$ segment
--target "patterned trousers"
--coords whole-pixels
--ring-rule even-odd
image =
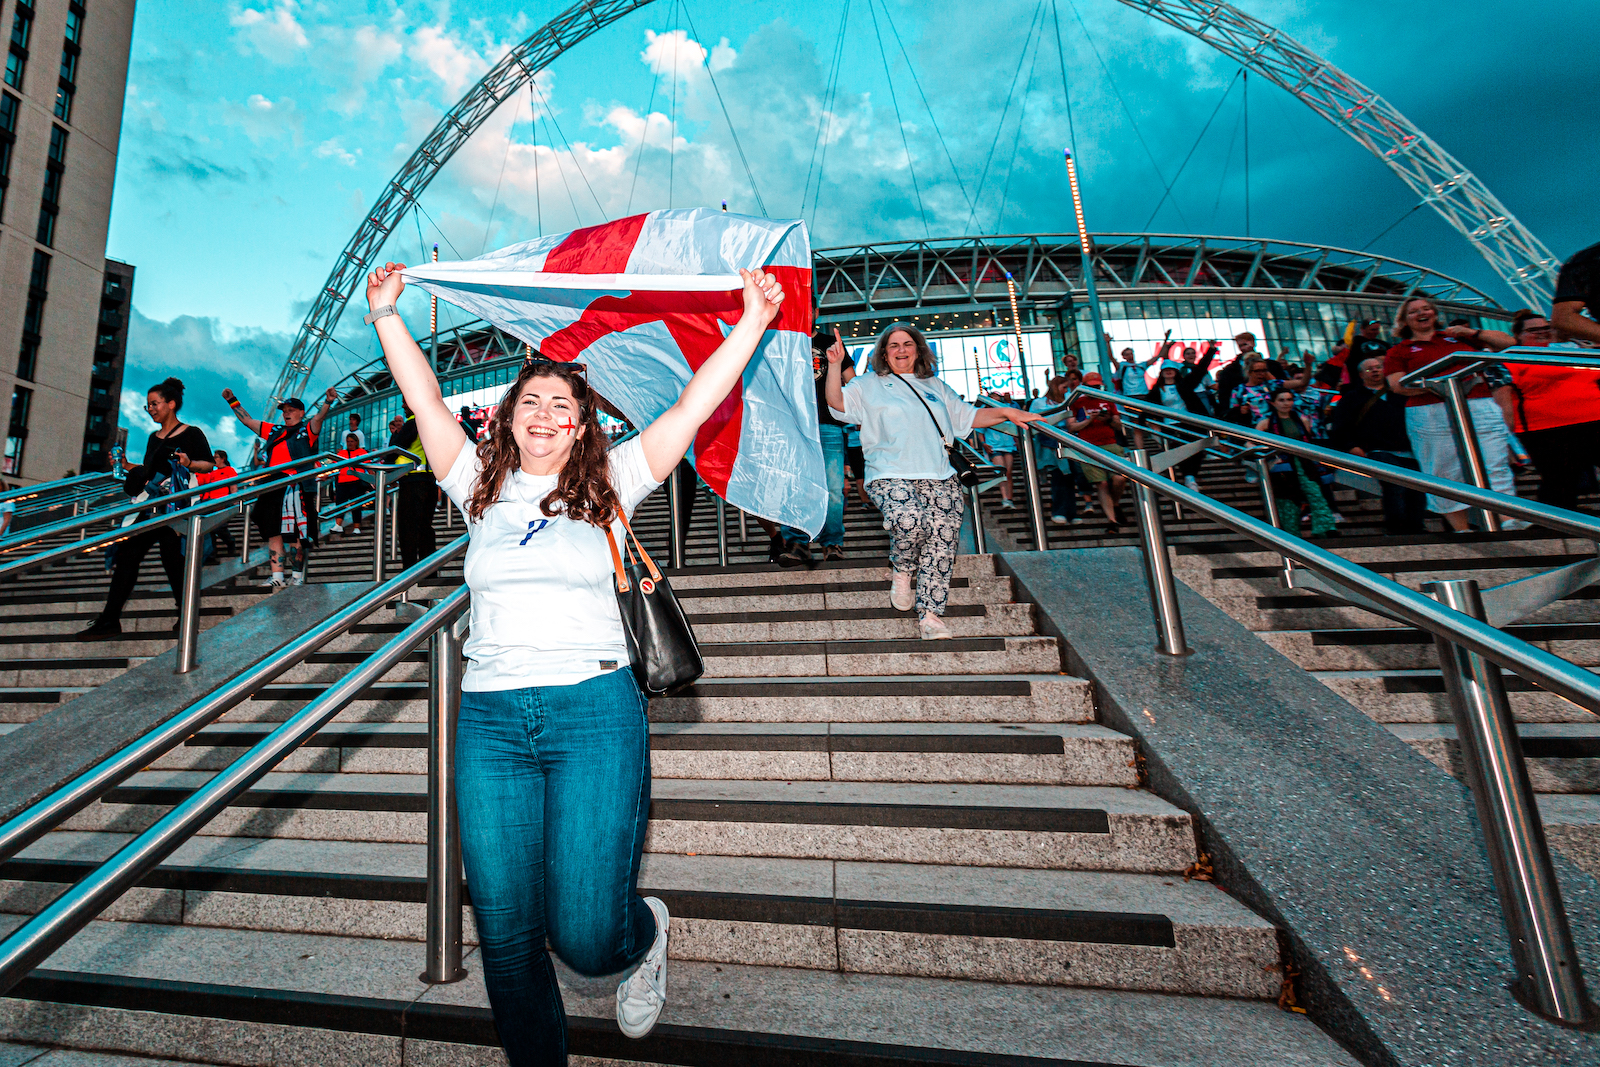
[[[882,512],[884,529],[890,533],[890,560],[893,571],[916,575],[916,610],[919,617],[929,613],[942,616],[945,612],[952,570],[958,548],[963,509],[962,490],[954,475],[945,480],[882,478],[866,485],[867,495]]]

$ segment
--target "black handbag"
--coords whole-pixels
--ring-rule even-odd
[[[913,384],[897,373],[891,371],[897,378],[906,383],[925,410],[934,424],[946,451],[948,460],[955,473],[958,483],[964,487],[970,488],[979,484],[980,476],[975,466],[945,434],[943,428],[929,406]]]
[[[669,584],[639,542],[625,516],[618,512],[629,551],[630,564],[625,566],[610,526],[605,529],[614,564],[617,597],[633,671],[642,690],[650,695],[661,695],[692,683],[704,674],[704,663],[691,628]]]

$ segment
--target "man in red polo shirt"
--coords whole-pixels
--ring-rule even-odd
[[[1427,388],[1400,386],[1401,377],[1447,356],[1468,353],[1511,341],[1507,334],[1461,326],[1442,328],[1435,303],[1427,297],[1412,297],[1403,302],[1397,313],[1395,333],[1399,340],[1385,355],[1384,372],[1392,393],[1406,397],[1406,429],[1423,472],[1450,481],[1467,483],[1463,461],[1457,450],[1444,400]],[[1508,495],[1517,495],[1510,465],[1510,442],[1505,420],[1488,384],[1479,378],[1468,392],[1467,404],[1492,490]],[[1445,519],[1450,531],[1461,533],[1471,530],[1467,504],[1429,494],[1427,507]],[[1530,525],[1524,521],[1501,519],[1501,529],[1521,530]]]

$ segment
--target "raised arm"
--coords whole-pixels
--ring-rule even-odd
[[[334,387],[328,387],[323,402],[310,417],[307,422],[308,432],[313,440],[319,436],[322,423],[338,396],[337,391]],[[336,442],[335,451],[340,446]]]
[[[640,432],[640,442],[653,478],[663,481],[683,458],[699,429],[730,394],[735,383],[739,381],[771,321],[776,317],[785,293],[775,278],[761,270],[739,270],[744,283],[744,309],[739,320],[722,343],[695,373],[676,402]]]
[[[844,384],[848,379],[844,375],[844,361],[846,354],[841,337],[836,326],[835,331],[836,342],[827,350],[827,365],[825,385],[825,400],[831,410],[841,412],[845,411],[842,389]],[[849,378],[854,378],[853,367]]]
[[[1554,303],[1551,324],[1564,333],[1577,340],[1600,343],[1600,324],[1582,314],[1585,304],[1581,299]]]
[[[253,434],[259,435],[262,423],[248,414],[231,389],[225,388],[222,392],[222,396],[236,416]]]
[[[395,313],[376,319],[374,324],[391,374],[415,417],[417,430],[431,467],[442,475],[452,469],[467,441],[465,432],[445,403],[434,371],[399,314]],[[370,272],[366,294],[372,310],[394,305],[405,287],[401,273],[405,264],[387,263],[384,268]]]

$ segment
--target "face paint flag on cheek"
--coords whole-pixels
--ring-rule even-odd
[[[697,433],[690,455],[699,474],[715,493],[750,514],[813,533],[820,531],[826,514],[827,488],[817,427],[815,377],[811,355],[812,279],[809,237],[799,220],[771,220],[698,208],[662,210],[518,244],[463,262],[422,264],[404,271],[406,280],[492,323],[557,362],[583,361],[593,386],[637,427],[647,426],[676,402],[693,373],[711,356],[743,313],[741,269],[760,269],[780,281],[786,295],[739,383]]]

